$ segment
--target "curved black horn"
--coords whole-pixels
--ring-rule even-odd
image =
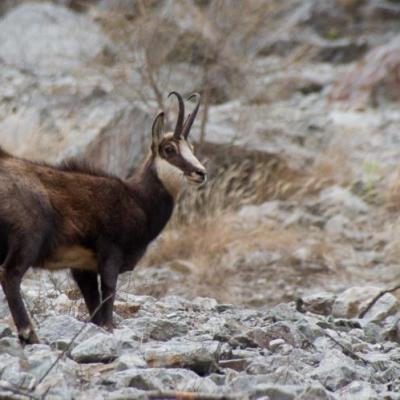
[[[197,101],[196,105],[191,114],[188,115],[188,117],[185,122],[184,127],[183,125],[182,135],[186,140],[198,112],[200,105],[201,96],[197,93],[194,93],[187,99],[190,100],[195,97],[197,98]]]
[[[178,139],[181,135],[183,127],[184,116],[185,112],[184,102],[182,97],[178,92],[174,91],[173,91],[169,93],[168,97],[172,96],[170,95],[174,95],[176,96],[178,100],[179,108],[178,116],[174,132],[174,137]]]

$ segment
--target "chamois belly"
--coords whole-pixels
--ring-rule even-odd
[[[58,248],[47,258],[44,261],[40,267],[45,269],[52,270],[57,270],[69,268],[76,269],[87,270],[97,272],[97,260],[95,255],[92,250],[76,245],[71,246],[62,246]]]

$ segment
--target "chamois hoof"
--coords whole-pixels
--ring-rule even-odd
[[[20,342],[22,346],[24,346],[28,344],[36,344],[40,343],[40,342],[33,328],[32,327],[28,327],[18,332],[18,337]]]
[[[112,333],[115,327],[116,326],[112,323],[105,323],[107,324],[102,324],[101,327],[107,331],[111,333]]]

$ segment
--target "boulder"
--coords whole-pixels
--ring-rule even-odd
[[[354,380],[359,374],[360,366],[356,366],[354,361],[336,349],[326,351],[326,353],[319,366],[309,374],[311,378],[316,379],[328,390],[334,391],[345,386]]]
[[[380,293],[381,289],[377,287],[366,286],[368,287],[352,287],[339,294],[333,304],[332,313],[335,317],[350,318],[358,317],[361,312],[365,309],[373,298]]]
[[[334,100],[344,102],[353,108],[363,108],[369,105],[375,106],[379,104],[384,104],[388,102],[400,102],[400,89],[398,77],[398,72],[400,64],[400,50],[399,37],[397,36],[388,42],[369,51],[362,60],[355,65],[347,72],[342,75],[332,87],[330,91],[329,97]]]
[[[10,68],[0,64],[0,98],[3,102],[0,107],[0,144],[8,151],[15,155],[30,159],[56,163],[71,157],[83,158],[96,167],[125,178],[131,170],[147,153],[151,135],[151,123],[152,117],[142,103],[129,100],[113,92],[113,85],[105,76],[92,69],[71,72],[60,77],[32,77],[25,73],[12,72]]]
[[[220,348],[219,342],[213,341],[192,342],[188,341],[169,341],[169,343],[146,346],[144,357],[147,363],[150,367],[175,368],[187,368],[201,374],[206,374],[212,372],[216,367],[216,363],[219,356]]]
[[[71,348],[91,337],[97,333],[102,332],[102,329],[97,326],[90,323],[86,323],[79,321],[72,317],[67,315],[61,315],[47,318],[40,326],[38,332],[39,338],[50,344],[55,346],[60,349],[64,349],[68,347],[74,338],[74,342],[71,344]]]
[[[169,368],[171,369],[164,368],[138,369],[133,368],[120,372],[115,373],[109,377],[104,379],[104,383],[109,384],[114,384],[117,388],[128,387],[144,390],[175,390],[180,385],[192,379],[197,379],[198,377],[194,372],[182,369]]]
[[[111,44],[105,34],[101,31],[100,27],[87,16],[74,13],[62,6],[44,2],[42,3],[29,3],[23,4],[11,10],[0,22],[0,59],[4,62],[23,70],[27,70],[37,74],[58,74],[84,65],[105,53],[110,52]]]
[[[119,350],[118,342],[112,335],[108,335],[103,333],[99,333],[95,335],[80,343],[72,350],[71,355],[72,359],[80,363],[89,363],[108,362],[112,361],[117,358]]]

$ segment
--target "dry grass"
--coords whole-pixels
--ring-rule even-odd
[[[398,168],[395,172],[393,176],[388,185],[386,192],[384,196],[384,201],[387,207],[390,211],[396,212],[400,210],[400,168]]]
[[[245,160],[227,167],[221,167],[215,174],[214,178],[202,189],[189,191],[179,203],[175,214],[161,238],[155,246],[156,250],[151,252],[146,258],[145,265],[153,265],[171,261],[175,259],[192,260],[201,268],[221,262],[221,258],[235,249],[240,248],[240,252],[247,253],[257,248],[279,250],[291,248],[289,244],[301,237],[302,232],[283,230],[278,226],[265,225],[261,222],[255,226],[239,220],[236,213],[242,206],[250,204],[260,204],[268,200],[281,199],[294,199],[298,200],[316,193],[328,185],[347,183],[352,175],[345,160],[345,154],[337,147],[327,150],[310,169],[301,173],[289,169],[282,161],[275,159],[259,161]],[[268,234],[273,229],[273,235]]]

